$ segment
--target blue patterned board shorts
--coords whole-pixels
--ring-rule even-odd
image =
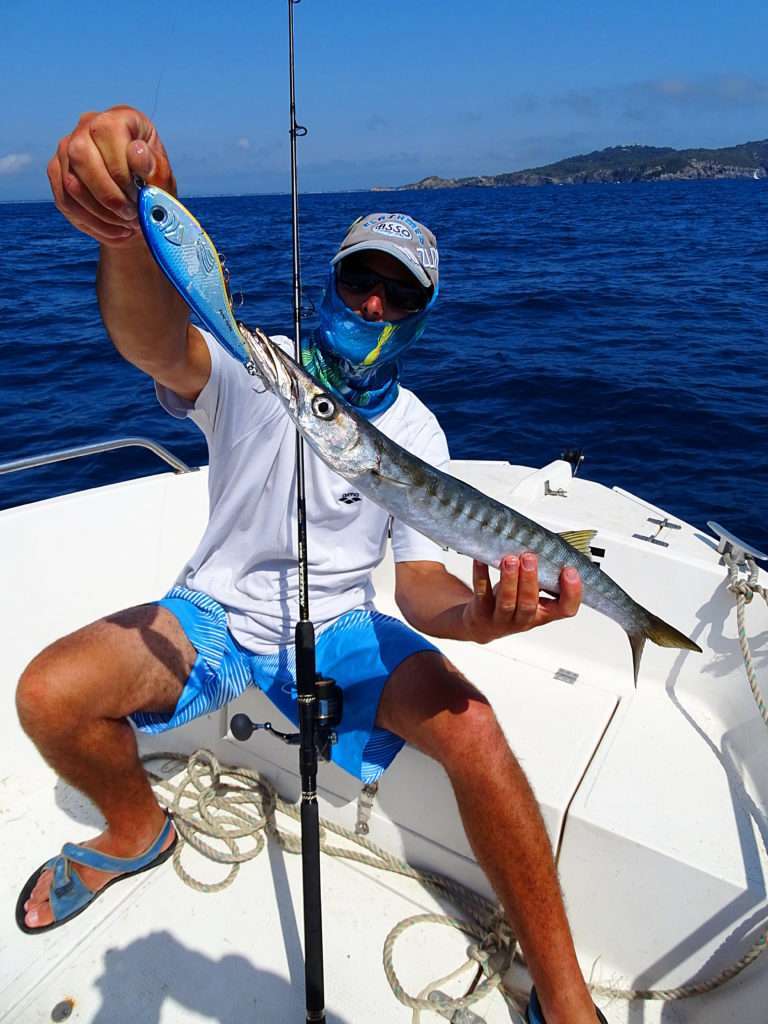
[[[412,653],[438,650],[434,645],[399,620],[371,610],[355,610],[341,616],[332,625],[319,632],[316,641],[316,668],[320,675],[334,679],[343,691],[343,718],[330,752],[332,761],[365,783],[377,781],[405,743],[401,738],[374,725],[382,690],[393,670]],[[250,684],[259,688],[294,725],[298,726],[295,673],[295,651],[293,645],[279,648],[274,654],[254,654],[239,644],[229,631],[225,609],[210,596],[182,587],[174,587],[158,604],[175,615],[198,655],[173,713],[137,712],[130,717],[139,731],[157,734],[184,724],[201,715],[211,713],[242,694]]]

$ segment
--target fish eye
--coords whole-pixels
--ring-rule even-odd
[[[165,209],[160,206],[154,206],[151,211],[151,216],[154,221],[158,223],[162,223],[166,219],[167,215]]]
[[[333,402],[326,394],[319,394],[312,399],[311,406],[313,412],[319,419],[328,420],[334,417],[336,410]]]

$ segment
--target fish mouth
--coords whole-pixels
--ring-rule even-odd
[[[267,388],[278,395],[289,407],[295,409],[298,403],[299,382],[291,360],[260,328],[249,329],[241,324],[237,324],[251,362],[250,368],[259,377]]]

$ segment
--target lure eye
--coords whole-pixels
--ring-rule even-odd
[[[154,206],[151,211],[151,216],[153,220],[157,223],[162,223],[167,218],[167,214],[165,210],[160,206]]]
[[[336,411],[334,403],[327,395],[322,394],[316,396],[312,399],[311,406],[313,413],[319,418],[325,420],[329,420],[333,418]]]

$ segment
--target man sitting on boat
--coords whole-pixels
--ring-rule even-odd
[[[190,418],[206,434],[210,455],[211,520],[198,548],[164,599],[114,614],[54,643],[30,663],[18,686],[18,708],[22,725],[54,770],[98,805],[106,820],[106,831],[81,846],[71,845],[32,875],[20,898],[16,919],[27,933],[48,931],[83,911],[109,884],[167,860],[176,841],[173,825],[159,805],[139,760],[134,730],[161,732],[221,706],[255,684],[295,721],[292,632],[297,607],[296,532],[292,497],[295,433],[289,420],[212,338],[190,323],[187,308],[160,272],[138,229],[133,175],[175,192],[173,173],[154,125],[128,106],[84,115],[73,132],[62,139],[48,170],[56,205],[72,224],[101,243],[97,288],[104,324],[119,353],[154,379],[160,403],[173,415]],[[374,610],[371,573],[384,554],[389,516],[370,502],[355,500],[349,485],[307,451],[310,602],[318,629],[317,668],[344,689],[344,717],[332,759],[363,781],[378,779],[406,741],[442,764],[452,784],[467,835],[519,938],[536,988],[529,1007],[529,1020],[565,1024],[593,1023],[597,1016],[578,967],[547,836],[535,799],[486,699],[423,635],[482,643],[575,614],[582,596],[577,571],[563,569],[558,600],[540,598],[535,555],[507,556],[494,589],[486,566],[474,563],[472,591],[446,570],[439,546],[399,522],[392,523],[397,605],[413,628]],[[332,262],[319,330],[308,340],[303,357],[313,374],[409,451],[438,466],[449,460],[445,436],[430,412],[397,381],[397,357],[420,334],[439,287],[437,244],[430,230],[405,214],[376,214],[354,222]],[[395,324],[404,343],[388,348],[382,343]]]

